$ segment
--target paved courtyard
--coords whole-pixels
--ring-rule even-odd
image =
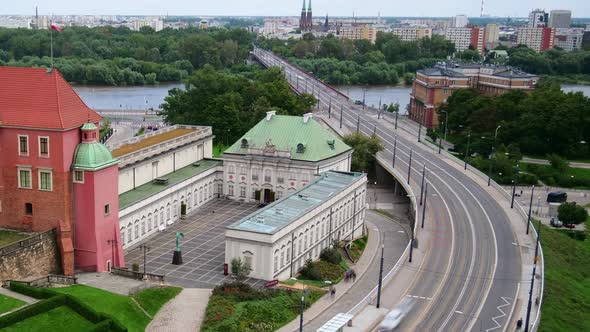
[[[147,255],[147,272],[165,275],[168,283],[191,288],[211,288],[231,277],[223,275],[223,267],[225,256],[225,227],[257,210],[257,204],[245,203],[221,199],[217,199],[208,203],[191,214],[185,219],[168,226],[166,230],[155,235],[144,242],[150,249]],[[126,251],[125,257],[128,268],[134,263],[138,263],[143,272],[143,252],[139,246]],[[184,233],[184,238],[181,242],[182,255],[184,264],[179,266],[171,264],[173,253],[175,249],[175,235],[177,231]],[[250,279],[246,282],[256,285],[261,285],[263,280]]]

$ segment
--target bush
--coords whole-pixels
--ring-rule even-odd
[[[139,264],[137,263],[133,263],[132,266],[132,271],[135,272],[139,272]]]
[[[340,265],[331,263],[321,260],[314,263],[314,268],[317,269],[320,279],[318,280],[330,280],[335,282],[342,276],[343,270]]]
[[[235,310],[234,302],[222,296],[214,294],[211,298],[207,306],[203,323],[203,328],[210,326],[227,318],[233,315]]]
[[[311,280],[322,280],[321,277],[320,273],[315,264],[311,259],[308,259],[305,264],[299,271],[301,278]]]
[[[588,217],[588,213],[586,209],[582,206],[578,206],[575,202],[567,202],[560,205],[558,209],[558,217],[562,222],[570,224],[580,224],[586,221]]]
[[[566,171],[569,165],[566,159],[563,158],[556,154],[550,154],[547,156],[549,160],[551,165],[553,169],[560,171]]]
[[[18,293],[32,297],[36,299],[47,299],[56,296],[58,294],[48,289],[42,288],[38,288],[31,286],[18,282],[10,282],[10,290],[14,291]]]
[[[213,295],[224,296],[229,296],[238,302],[248,301],[253,300],[262,300],[270,298],[276,295],[277,290],[273,289],[265,289],[259,290],[254,288],[247,284],[237,281],[234,282],[226,283],[216,286],[213,290]]]
[[[333,264],[338,264],[342,259],[340,252],[337,249],[333,248],[326,248],[321,251],[320,255],[320,259]]]
[[[4,328],[29,318],[59,307],[65,304],[67,300],[65,295],[54,295],[52,298],[41,301],[19,310],[1,317],[0,318],[0,329]]]

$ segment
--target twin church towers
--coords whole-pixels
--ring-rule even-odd
[[[303,0],[303,4],[301,13],[300,24],[300,29],[302,33],[307,32],[311,32],[313,23],[312,22],[312,11],[311,0],[309,0],[308,7],[307,9],[305,0]]]

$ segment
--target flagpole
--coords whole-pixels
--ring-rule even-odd
[[[52,22],[50,25],[50,53],[51,65],[51,69],[53,69],[53,47],[52,32],[53,30],[51,26]]]

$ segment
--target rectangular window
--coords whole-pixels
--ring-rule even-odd
[[[18,176],[19,188],[32,189],[31,176],[31,169],[29,168],[19,168],[18,171]]]
[[[258,181],[258,175],[257,174],[253,174],[252,177],[252,181]]]
[[[240,197],[242,198],[246,198],[246,188],[245,186],[241,186],[240,189]]]
[[[49,157],[49,137],[45,137],[41,136],[39,138],[39,155],[42,157]]]
[[[52,191],[52,172],[48,170],[39,170],[39,190],[46,191]]]
[[[278,183],[280,184],[284,183],[284,178],[282,177],[278,177],[277,180]]]
[[[33,214],[33,208],[32,203],[25,203],[25,211],[26,215],[32,216]]]
[[[228,196],[234,196],[234,189],[233,185],[228,185]]]
[[[104,213],[105,215],[109,215],[110,213],[110,204],[106,204],[104,207]]]
[[[19,143],[19,155],[22,156],[27,156],[29,155],[29,151],[28,136],[26,135],[18,135]]]
[[[79,170],[75,170],[74,173],[74,182],[77,183],[84,183],[84,171]]]

